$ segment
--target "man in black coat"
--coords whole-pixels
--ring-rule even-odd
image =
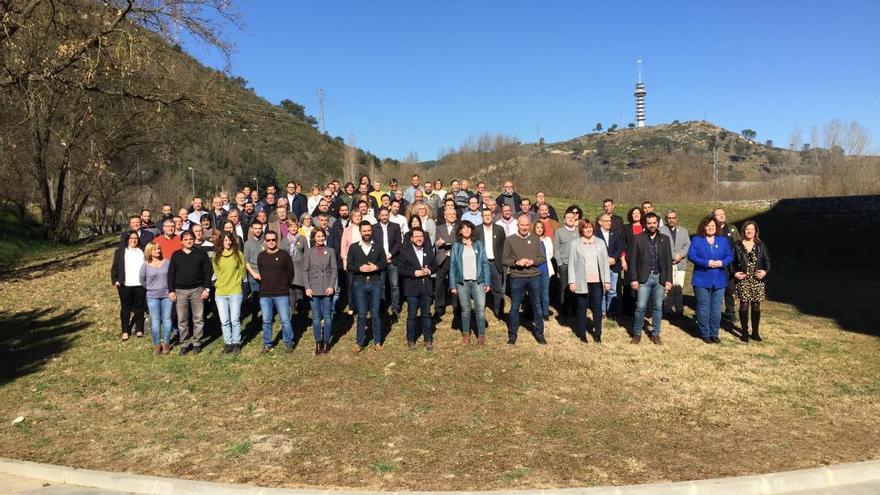
[[[614,230],[612,217],[609,213],[604,213],[599,215],[597,222],[599,227],[595,229],[595,235],[606,243],[607,250],[610,267],[610,289],[604,294],[602,307],[603,315],[609,318],[616,318],[618,311],[617,290],[618,282],[622,266],[620,259],[623,248],[623,236],[620,230]]]
[[[129,219],[129,229],[124,231],[121,233],[119,247],[123,248],[127,247],[129,233],[133,231],[137,233],[139,237],[138,243],[138,247],[143,250],[145,246],[156,237],[148,230],[142,228],[142,221],[140,216],[136,215],[132,215]]]
[[[474,239],[482,241],[485,248],[490,267],[490,284],[492,295],[492,309],[495,317],[502,320],[504,296],[504,275],[505,271],[502,261],[502,256],[506,234],[504,228],[495,223],[492,211],[485,207],[481,213],[483,222],[475,228]]]
[[[382,350],[382,334],[380,304],[383,274],[387,267],[387,259],[383,249],[374,242],[372,236],[372,225],[367,221],[362,221],[359,227],[361,242],[350,247],[347,255],[346,266],[348,272],[352,274],[352,289],[357,309],[357,328],[356,337],[357,345],[354,352],[361,353],[366,347],[367,313],[371,314],[371,327],[374,345],[374,350]]]
[[[512,181],[508,180],[503,183],[502,193],[496,198],[496,201],[499,211],[505,204],[510,206],[514,212],[519,210],[521,203],[521,196],[513,190],[513,185]]]
[[[372,226],[372,234],[374,241],[385,251],[388,267],[385,273],[385,282],[390,291],[390,305],[392,312],[392,317],[396,318],[401,310],[397,260],[402,244],[402,235],[400,225],[390,221],[390,213],[387,207],[381,207],[378,211],[378,222]],[[384,298],[387,306],[388,298]]]
[[[646,217],[646,230],[635,236],[631,245],[627,247],[628,267],[631,273],[631,288],[638,291],[637,304],[634,317],[632,344],[639,344],[647,307],[650,298],[653,305],[651,341],[656,345],[662,344],[660,338],[663,298],[672,287],[672,271],[671,242],[666,235],[659,233],[659,216],[650,212]]]
[[[433,324],[431,317],[431,306],[433,298],[434,289],[431,275],[438,269],[432,248],[424,245],[425,239],[424,231],[417,227],[412,230],[410,235],[411,243],[407,244],[400,252],[398,262],[398,268],[402,281],[402,292],[407,301],[408,309],[406,332],[408,348],[413,350],[417,336],[417,321],[420,317],[422,323],[422,332],[426,350],[432,350]]]

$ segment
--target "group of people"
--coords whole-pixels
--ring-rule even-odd
[[[613,199],[603,201],[603,212],[592,222],[578,205],[568,206],[560,217],[540,190],[533,201],[515,192],[512,181],[504,181],[501,193],[493,196],[480,181],[472,192],[467,180],[453,180],[447,192],[441,180],[423,183],[417,174],[405,190],[393,179],[386,192],[366,174],[356,184],[333,181],[304,195],[300,184],[291,181],[280,194],[272,184],[264,192],[244,187],[231,198],[224,192],[212,198],[210,210],[198,196],[174,215],[171,204],[162,205],[160,218],[154,222],[149,208],[131,216],[113,260],[110,279],[119,292],[122,339],[144,336],[148,310],[154,354],[170,354],[175,333],[180,355],[202,352],[206,312],[215,311],[222,331],[223,353],[240,354],[242,344],[241,319],[247,312],[262,322],[263,354],[277,346],[272,324],[277,313],[284,349],[290,353],[296,347],[293,314],[311,314],[316,356],[330,352],[334,320],[343,312],[356,316],[355,353],[384,346],[383,318],[397,320],[406,302],[406,342],[412,350],[420,336],[426,349],[432,350],[435,325],[443,320],[449,305],[460,319],[461,342],[486,345],[486,307],[507,324],[507,344],[516,344],[522,319],[530,321],[535,341],[545,345],[544,324],[557,308],[561,317],[575,316],[573,331],[583,341],[602,342],[602,320],[632,316],[631,343],[639,345],[648,315],[651,321],[650,341],[661,346],[662,319],[683,317],[682,289],[690,261],[699,335],[707,344],[718,343],[722,318],[733,321],[735,299],[739,300],[740,339],[760,340],[760,302],[765,298],[764,281],[770,269],[769,255],[755,222],[745,222],[740,233],[719,207],[700,222],[693,238],[679,222],[677,211],[669,208],[661,219],[649,201],[628,210],[626,222],[616,213]],[[505,312],[505,296],[509,296],[510,308]]]

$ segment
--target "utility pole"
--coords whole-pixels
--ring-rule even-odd
[[[718,152],[717,154],[718,147],[717,142],[713,149],[713,162],[712,166],[713,182],[713,199],[717,201],[718,199]]]
[[[317,90],[317,95],[320,127],[322,133],[326,133],[324,103],[325,91],[322,87]]]
[[[259,182],[258,177],[254,177],[252,178],[256,183],[256,189],[258,192],[258,197],[261,196],[260,193]]]

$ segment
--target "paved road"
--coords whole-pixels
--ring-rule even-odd
[[[45,487],[43,481],[9,475],[0,473],[0,494],[5,495],[75,495],[127,495],[123,492],[101,490],[90,488],[80,487],[69,485],[56,485],[48,484]]]
[[[0,473],[0,495],[131,495],[127,492],[104,490],[68,485],[53,485],[48,483],[45,487],[43,481],[9,475]],[[786,495],[880,495],[880,481],[875,483],[857,484],[825,489],[791,492]],[[662,495],[663,491],[658,491],[657,495]]]

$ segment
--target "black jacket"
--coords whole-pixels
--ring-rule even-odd
[[[368,254],[364,253],[360,243],[352,244],[348,250],[347,259],[347,271],[353,274],[354,281],[360,281],[371,280],[376,277],[382,275],[382,273],[387,267],[387,262],[384,250],[377,242],[372,242],[370,250]],[[377,271],[361,273],[360,267],[368,263],[372,263],[379,267]]]
[[[635,236],[627,251],[628,269],[631,273],[628,280],[645,283],[651,273],[650,244],[649,232],[645,231]],[[659,278],[659,283],[664,284],[671,281],[672,263],[670,240],[667,236],[658,232],[655,238],[658,258]]]
[[[503,192],[496,198],[496,202],[499,212],[505,203],[505,199],[508,198],[512,199],[513,202],[512,209],[515,215],[517,211],[519,211],[521,203],[521,196],[517,192],[513,192],[510,196],[506,196]]]
[[[748,260],[749,254],[741,240],[734,243],[734,259],[732,265],[734,265],[733,272],[747,272],[748,266]],[[765,243],[760,241],[756,241],[753,249],[757,256],[757,261],[755,270],[763,270],[769,274],[771,264],[768,250]]]
[[[433,295],[433,281],[430,276],[424,277],[415,277],[415,271],[427,266],[433,275],[438,269],[432,249],[426,244],[423,249],[424,252],[423,263],[419,264],[418,257],[412,244],[408,244],[401,250],[398,265],[398,272],[402,280],[401,285],[401,295],[405,297],[416,297],[420,295],[422,287],[427,285],[428,293]]]
[[[610,230],[610,240],[605,238],[605,236],[601,228],[597,228],[595,231],[595,236],[605,241],[607,247],[608,257],[615,259],[615,264],[610,267],[611,272],[619,273],[623,267],[620,258],[623,249],[623,244],[624,240],[621,231]]]
[[[125,285],[125,254],[127,247],[121,247],[116,249],[111,268],[111,283],[120,283],[120,285]]]
[[[559,219],[555,209],[550,203],[544,203],[548,205],[549,217],[555,221],[559,222]],[[539,213],[539,204],[536,203],[531,205],[531,211]]]
[[[386,227],[388,231],[388,246],[384,246],[384,237],[382,231],[382,227],[381,223],[377,223],[372,226],[372,237],[373,241],[395,260],[400,252],[402,244],[402,237],[400,225],[394,222],[389,221]]]
[[[152,241],[155,237],[151,232],[143,228],[139,230],[139,235],[138,248],[144,249],[147,244]],[[120,242],[118,247],[125,249],[127,246],[129,233],[132,231],[122,231],[120,238]]]
[[[504,244],[506,237],[504,228],[499,225],[493,223],[493,241],[492,245],[493,249],[493,260],[491,260],[499,271],[503,273],[503,266],[502,259]],[[475,226],[474,239],[482,241],[483,245],[486,245],[484,233],[484,225],[482,224]]]

